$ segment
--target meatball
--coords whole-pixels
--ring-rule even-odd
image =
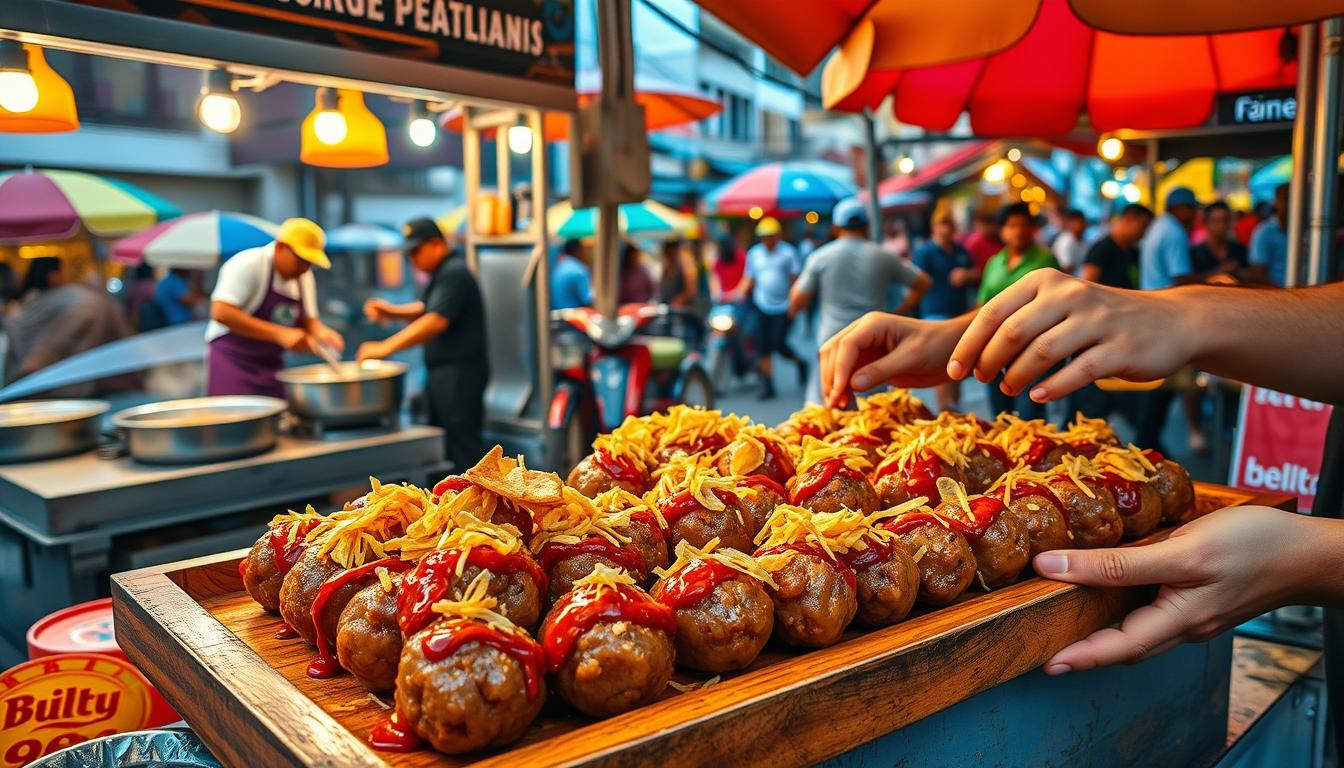
[[[1098,548],[1115,546],[1121,539],[1124,531],[1123,522],[1110,492],[1101,484],[1090,479],[1083,481],[1092,492],[1092,496],[1087,495],[1070,479],[1066,477],[1052,480],[1049,487],[1061,504],[1071,535],[1071,546],[1079,548]]]
[[[870,513],[878,511],[880,502],[877,494],[867,479],[838,471],[828,482],[817,491],[809,496],[798,500],[799,505],[807,508],[812,511],[821,513],[838,511],[843,508]],[[797,487],[799,479],[795,478],[790,485],[791,490]]]
[[[1055,500],[1038,494],[1013,495],[1008,506],[1009,513],[1017,518],[1026,529],[1030,545],[1030,558],[1044,551],[1069,548],[1073,545],[1069,535],[1068,526],[1062,511]]]
[[[979,539],[967,538],[975,557],[978,574],[988,588],[995,588],[1012,583],[1028,564],[1030,555],[1030,541],[1027,529],[1016,516],[1000,511]]]
[[[1181,523],[1194,507],[1195,495],[1192,480],[1184,467],[1168,458],[1154,463],[1157,471],[1152,483],[1160,497],[1162,511],[1161,522],[1168,524]]]
[[[1161,497],[1152,483],[1127,480],[1109,475],[1106,480],[1106,486],[1111,492],[1123,524],[1123,536],[1127,539],[1141,538],[1151,532],[1161,523],[1162,507]]]
[[[766,448],[766,457],[758,467],[743,469],[743,474],[760,474],[781,485],[785,485],[792,476],[793,468],[786,449],[782,444],[763,438],[762,441]],[[737,474],[732,468],[732,450],[734,446],[730,446],[720,453],[715,463],[715,469],[720,476],[727,477]]]
[[[700,549],[717,536],[720,540],[720,546],[749,552],[753,546],[753,538],[759,529],[754,518],[747,514],[735,501],[719,511],[710,510],[696,503],[690,511],[674,520],[670,520],[670,537],[673,542],[684,541]]]
[[[858,609],[855,589],[839,568],[849,567],[834,565],[812,555],[799,554],[790,558],[786,564],[772,575],[778,588],[773,592],[775,632],[788,645],[811,648],[827,647],[838,641]]]
[[[521,540],[525,543],[530,541],[534,531],[534,524],[532,516],[527,510],[518,507],[509,501],[501,499],[497,505],[490,521],[496,524],[504,524],[511,525],[519,531]]]
[[[905,469],[887,473],[878,478],[874,486],[876,492],[880,499],[881,508],[886,509],[896,506],[918,496],[925,496],[931,505],[937,505],[939,498],[935,481],[940,477],[948,477],[956,480],[959,485],[966,485],[966,478],[961,468],[951,465],[939,458],[933,457],[916,462]],[[912,480],[911,474],[922,474],[923,476]]]
[[[271,543],[272,531],[268,530],[255,542],[244,561],[240,571],[244,586],[251,597],[267,611],[272,612],[278,611],[280,604],[280,590],[286,574],[281,571],[281,564],[277,562],[275,548]]]
[[[604,492],[618,487],[637,495],[643,494],[647,490],[642,484],[629,479],[620,479],[615,477],[602,467],[594,454],[590,454],[579,462],[568,475],[566,483],[586,496],[592,498]]]
[[[589,552],[583,552],[556,561],[548,574],[550,595],[552,602],[571,590],[575,581],[591,573],[598,562],[613,568],[625,568],[622,564],[602,555]],[[638,582],[643,583],[647,581],[649,572],[647,569],[633,570],[626,568],[627,572]]]
[[[535,630],[542,615],[542,596],[540,588],[526,571],[499,573],[490,570],[487,594],[497,601],[496,611],[507,618],[515,625],[529,631]],[[453,577],[444,599],[460,600],[465,590],[484,569],[474,565],[469,564],[464,567],[461,575]]]
[[[713,590],[695,603],[676,609],[677,632],[675,638],[676,662],[686,668],[714,673],[743,669],[754,661],[770,637],[774,623],[774,608],[770,597],[760,582],[750,577],[743,575],[728,578],[716,585]]]
[[[611,716],[651,703],[665,690],[673,672],[674,647],[672,638],[662,630],[622,620],[613,622],[598,622],[577,638],[569,655],[552,677],[556,692],[578,710],[595,717]]]
[[[979,444],[967,457],[967,462],[963,469],[966,490],[969,495],[984,493],[996,480],[1010,469],[1012,465],[1007,456],[1000,448],[991,444]]]
[[[749,486],[740,494],[737,506],[741,509],[753,529],[753,536],[763,528],[776,507],[785,503],[786,499],[775,490],[764,486]]]
[[[920,576],[918,602],[936,607],[949,604],[968,588],[975,576],[976,560],[970,546],[961,534],[936,522],[929,522],[900,533],[897,537],[902,549],[916,560]]]
[[[920,587],[920,572],[918,566],[904,550],[893,546],[885,559],[867,566],[855,569],[858,610],[854,620],[866,626],[877,627],[897,623],[908,615],[915,602]]]
[[[643,556],[647,572],[657,568],[666,567],[669,563],[669,549],[666,535],[650,515],[648,519],[632,518],[628,526],[621,531],[631,539],[630,545],[639,550]]]
[[[520,737],[541,710],[545,699],[545,686],[540,686],[534,699],[528,696],[525,669],[513,656],[491,646],[469,641],[441,660],[432,660],[425,654],[424,641],[437,627],[432,626],[409,638],[402,652],[396,680],[396,710],[410,728],[441,752],[456,754],[511,743]]]
[[[343,567],[325,555],[318,555],[319,547],[309,547],[298,559],[283,581],[280,592],[280,612],[286,623],[310,644],[316,644],[316,631],[312,615],[313,604],[323,584],[330,578],[344,571]],[[338,589],[327,601],[322,616],[326,638],[334,637],[337,620],[346,604],[365,583],[357,580]]]
[[[349,601],[340,615],[335,636],[336,654],[341,666],[350,672],[363,685],[371,691],[391,690],[395,684],[404,641],[397,620],[397,598],[401,575],[391,575],[394,587],[391,592],[384,589],[381,581],[375,581],[362,589]]]

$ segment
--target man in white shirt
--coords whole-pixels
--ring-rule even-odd
[[[284,366],[284,351],[315,352],[317,344],[325,344],[339,352],[344,346],[342,336],[319,320],[315,280],[309,269],[314,265],[329,269],[331,263],[324,252],[325,233],[311,220],[296,218],[283,221],[275,241],[265,246],[241,251],[222,265],[211,298],[210,321],[206,331],[207,394],[212,395],[245,394],[283,397],[283,389],[275,375]]]
[[[1087,221],[1082,212],[1076,209],[1068,209],[1061,214],[1061,230],[1052,245],[1052,250],[1060,266],[1061,270],[1069,274],[1077,274],[1081,266],[1086,250],[1084,246],[1084,233],[1087,227]]]
[[[756,226],[755,233],[761,240],[748,251],[743,278],[733,292],[734,303],[749,295],[757,314],[758,326],[757,340],[760,370],[763,380],[762,400],[775,397],[772,375],[772,354],[777,353],[797,364],[800,385],[807,384],[807,363],[792,350],[787,341],[791,318],[788,313],[790,288],[802,268],[801,257],[791,244],[781,239],[782,228],[778,220],[767,216]]]

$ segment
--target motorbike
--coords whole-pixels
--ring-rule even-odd
[[[712,306],[707,319],[710,335],[706,346],[705,365],[716,393],[720,395],[726,393],[731,382],[744,377],[754,370],[754,341],[747,327],[746,318],[741,306],[729,303],[723,303]]]
[[[713,408],[715,392],[699,351],[705,337],[704,322],[693,314],[662,305],[636,304],[620,306],[615,318],[608,318],[588,307],[552,311],[551,354],[556,383],[547,415],[548,428],[562,435],[561,445],[571,466],[586,453],[593,435],[616,428],[627,416],[642,415],[680,403]]]

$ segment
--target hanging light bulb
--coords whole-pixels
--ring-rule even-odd
[[[304,120],[301,129],[300,161],[311,165],[339,168],[359,168],[383,165],[389,161],[386,131],[379,119],[365,106],[363,94],[358,91],[320,88],[317,93],[315,107]]]
[[[242,115],[241,106],[233,92],[232,79],[225,69],[216,69],[206,73],[201,96],[197,109],[198,118],[207,128],[218,133],[227,134],[234,132],[239,127]]]
[[[1102,139],[1098,144],[1098,153],[1101,158],[1109,162],[1114,162],[1120,159],[1124,153],[1124,143],[1118,138],[1113,136]]]
[[[525,117],[520,114],[518,123],[509,127],[507,133],[507,142],[510,149],[513,153],[522,155],[530,152],[533,144],[533,137],[531,129],[525,122]]]
[[[29,65],[29,53],[21,42],[6,39],[0,41],[0,107],[9,112],[23,114],[30,112],[37,106],[39,98],[39,90]]]
[[[915,169],[915,163],[912,157],[906,155],[899,158],[896,165],[898,172],[908,175],[912,173]]]
[[[412,143],[418,147],[427,148],[436,142],[438,131],[437,126],[431,118],[427,106],[424,102],[414,101],[410,107],[410,119],[408,125],[408,136]]]
[[[337,90],[329,88],[322,88],[318,90],[317,108],[313,121],[313,131],[318,141],[326,145],[332,146],[337,145],[344,141],[348,132],[347,120],[340,110],[340,98]]]

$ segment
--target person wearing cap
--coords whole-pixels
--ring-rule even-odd
[[[789,308],[791,287],[802,268],[801,259],[793,246],[781,238],[782,227],[777,219],[766,216],[754,229],[759,242],[748,250],[744,276],[732,293],[732,302],[749,296],[758,317],[757,330],[757,346],[759,366],[763,381],[762,400],[775,397],[772,375],[772,354],[777,353],[797,364],[800,385],[805,385],[808,377],[808,364],[789,347],[787,340],[790,324]]]
[[[808,309],[815,300],[819,305],[817,339],[821,344],[864,314],[885,308],[889,288],[893,283],[907,286],[905,297],[895,313],[911,314],[931,286],[931,277],[893,251],[888,250],[867,238],[868,216],[863,204],[852,198],[838,203],[832,213],[832,222],[838,231],[838,237],[814,250],[791,290],[789,306],[791,316]],[[814,373],[809,380],[806,396],[809,403],[820,403],[822,395],[818,375]]]
[[[484,416],[484,395],[489,378],[484,309],[480,288],[465,259],[456,254],[433,219],[421,218],[410,221],[403,228],[405,254],[416,268],[430,276],[421,301],[397,305],[380,298],[369,299],[364,306],[365,317],[374,322],[402,321],[407,324],[387,339],[362,343],[357,352],[357,360],[384,359],[413,346],[422,346],[427,372],[426,392],[430,423],[445,430],[446,455],[461,469],[473,465],[485,451],[481,438]]]
[[[284,397],[284,391],[275,374],[284,366],[284,351],[314,353],[319,343],[340,352],[345,346],[341,335],[320,321],[312,266],[330,269],[330,262],[324,251],[325,233],[316,223],[300,217],[283,221],[274,242],[237,253],[221,266],[211,299],[210,320],[206,330],[207,394],[212,395],[248,394]]]

